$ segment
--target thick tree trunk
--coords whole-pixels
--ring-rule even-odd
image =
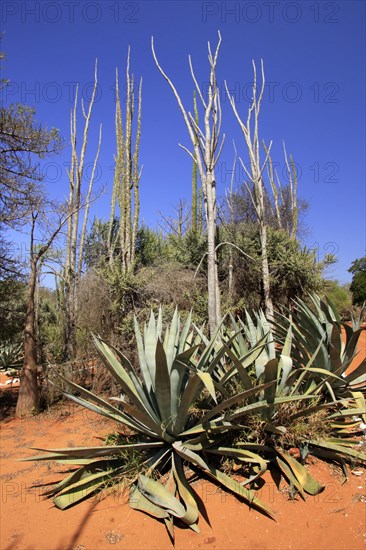
[[[20,383],[19,394],[16,409],[16,416],[20,418],[27,417],[39,412],[39,393],[37,377],[37,353],[35,327],[35,299],[37,279],[37,263],[33,258],[31,261],[31,269],[30,278],[28,286],[27,299],[27,308],[24,335],[24,362],[20,377]]]

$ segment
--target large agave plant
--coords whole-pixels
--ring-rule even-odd
[[[255,492],[247,487],[266,470],[266,460],[250,449],[225,443],[229,432],[243,428],[239,421],[246,414],[269,406],[265,398],[253,403],[253,397],[261,392],[267,392],[273,381],[250,385],[234,395],[228,395],[228,388],[234,376],[246,377],[246,366],[250,366],[262,351],[264,341],[249,348],[242,358],[228,369],[229,375],[219,380],[213,375],[225,356],[229,362],[233,356],[229,347],[233,338],[223,343],[218,339],[220,328],[210,341],[203,343],[200,337],[195,338],[190,331],[191,321],[190,315],[182,328],[177,310],[163,337],[161,310],[156,319],[152,312],[142,334],[136,321],[135,330],[139,362],[138,372],[123,354],[96,336],[95,345],[102,360],[121,388],[121,396],[114,398],[113,404],[60,376],[68,388],[67,397],[84,407],[126,426],[136,435],[133,443],[84,448],[56,449],[26,460],[55,460],[62,463],[75,464],[79,467],[47,493],[58,508],[64,509],[84,498],[113,479],[118,479],[127,474],[124,453],[130,449],[144,452],[142,471],[134,480],[129,505],[164,521],[172,539],[174,535],[174,523],[179,522],[197,531],[198,507],[194,492],[187,481],[186,468],[198,470],[270,516],[270,511],[255,497]],[[243,464],[254,466],[253,472],[240,483],[220,470],[220,457],[234,457]],[[205,410],[195,408],[202,396],[211,405]],[[151,475],[158,468],[166,482],[157,481]]]
[[[235,333],[228,354],[239,371],[243,353],[251,346],[255,349],[257,344],[266,341],[252,366],[242,378],[241,382],[247,390],[262,384],[270,384],[254,398],[258,402],[264,400],[268,405],[257,412],[262,442],[250,442],[250,433],[246,431],[241,447],[251,450],[271,459],[280,469],[291,485],[304,497],[304,492],[314,495],[322,490],[322,486],[313,479],[302,465],[286,451],[286,443],[295,426],[301,425],[305,433],[296,435],[296,441],[302,462],[309,452],[320,457],[337,461],[347,475],[346,461],[366,464],[366,455],[354,447],[359,443],[356,439],[349,439],[360,433],[360,418],[356,415],[361,415],[365,423],[366,404],[363,394],[359,391],[348,392],[348,398],[337,399],[334,392],[321,392],[331,382],[341,382],[345,379],[332,372],[315,364],[320,347],[318,341],[316,349],[300,347],[304,354],[302,364],[298,359],[299,354],[296,336],[304,326],[306,331],[308,324],[299,322],[295,327],[293,317],[281,317],[282,325],[276,324],[273,330],[261,312],[254,315],[254,320],[246,311],[245,320],[231,320],[231,334]],[[307,423],[309,418],[320,413],[327,413],[327,424],[317,437],[307,434]],[[349,357],[354,357],[357,340],[345,345],[347,356],[346,365],[349,365]],[[319,300],[314,296],[314,303],[319,306],[317,313],[322,322],[324,318]],[[362,365],[351,380],[362,381]],[[312,313],[312,320],[317,326],[320,322],[316,315]],[[358,338],[358,326],[353,330]],[[323,336],[319,339],[323,342]]]
[[[345,323],[340,321],[340,317],[335,307],[329,299],[322,300],[316,295],[311,295],[312,309],[301,299],[294,300],[292,310],[289,315],[278,314],[274,326],[274,331],[278,340],[284,340],[291,326],[293,337],[292,336],[291,355],[294,367],[302,371],[301,378],[306,385],[309,393],[322,393],[326,390],[334,401],[346,397],[351,397],[353,390],[365,392],[366,384],[366,359],[352,372],[348,372],[349,367],[357,352],[357,345],[362,329],[359,323],[354,321],[352,327]],[[342,330],[345,336],[343,339]]]

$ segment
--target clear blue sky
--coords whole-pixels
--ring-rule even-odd
[[[299,195],[309,202],[307,244],[318,249],[320,259],[327,252],[335,252],[340,260],[327,275],[345,282],[351,280],[347,270],[353,260],[365,254],[365,1],[250,1],[237,2],[84,0],[23,1],[3,0],[1,10],[2,48],[7,54],[3,76],[12,81],[5,93],[5,102],[22,102],[36,107],[38,120],[50,127],[58,127],[67,140],[69,135],[69,116],[76,81],[87,98],[93,77],[94,61],[98,58],[99,93],[92,121],[88,161],[92,161],[99,123],[103,122],[103,140],[99,166],[99,183],[107,186],[107,194],[94,206],[93,215],[108,218],[115,146],[113,92],[115,68],[119,68],[122,84],[128,44],[131,48],[132,70],[137,78],[143,76],[143,116],[140,160],[144,167],[141,183],[141,218],[149,225],[156,226],[160,211],[172,216],[172,207],[181,198],[190,198],[191,160],[177,143],[189,144],[186,128],[171,91],[154,65],[150,47],[151,34],[155,36],[155,47],[161,64],[174,81],[185,103],[191,110],[193,85],[189,74],[188,53],[192,56],[199,83],[203,86],[208,77],[207,40],[215,47],[219,29],[223,39],[218,65],[218,81],[222,83],[223,111],[226,143],[217,174],[219,194],[229,186],[233,152],[231,139],[235,138],[239,154],[247,161],[245,147],[224,92],[223,83],[225,79],[237,96],[241,113],[246,114],[248,103],[246,96],[252,77],[251,59],[264,59],[267,85],[261,120],[261,134],[268,143],[272,138],[274,160],[283,168],[282,139],[286,141],[287,149],[295,158],[300,174]],[[69,148],[62,155],[48,161],[49,191],[60,198],[66,193],[67,181],[64,164],[69,160]]]

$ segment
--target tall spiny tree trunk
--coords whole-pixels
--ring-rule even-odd
[[[221,36],[219,32],[219,41],[213,56],[208,42],[208,57],[210,65],[210,75],[208,91],[208,98],[204,98],[201,91],[194,73],[190,56],[189,60],[191,75],[204,110],[204,121],[202,130],[196,121],[195,116],[185,110],[181,99],[174,85],[160,65],[155,54],[153,39],[152,40],[152,51],[155,62],[160,72],[170,86],[172,90],[184,119],[193,147],[193,152],[182,146],[188,153],[196,164],[200,176],[203,193],[205,214],[206,218],[208,246],[207,253],[208,268],[207,275],[208,281],[207,285],[208,291],[208,313],[210,334],[213,334],[221,319],[220,291],[218,278],[216,244],[217,220],[216,189],[215,168],[221,153],[225,137],[219,145],[221,125],[221,106],[219,92],[216,79],[216,68],[218,55],[221,43]]]
[[[110,267],[114,268],[115,260],[116,241],[113,237],[113,225],[118,205],[119,211],[119,232],[118,236],[121,254],[121,262],[122,272],[126,273],[133,269],[135,258],[136,241],[138,229],[140,207],[139,194],[139,184],[141,173],[139,166],[139,152],[141,132],[142,86],[142,80],[140,80],[138,95],[137,121],[134,144],[133,143],[133,123],[135,107],[135,89],[134,76],[130,74],[130,49],[128,49],[126,76],[126,104],[125,125],[123,121],[119,90],[118,72],[116,70],[116,109],[115,120],[116,142],[115,168],[108,239],[109,261]]]
[[[85,197],[83,197],[83,191],[82,187],[90,121],[97,90],[97,65],[96,63],[93,91],[87,112],[82,101],[82,111],[85,122],[84,123],[83,136],[80,155],[77,150],[77,120],[78,88],[76,92],[74,105],[71,115],[70,125],[71,139],[71,165],[68,173],[69,179],[69,215],[66,243],[66,255],[63,279],[64,300],[63,304],[64,312],[64,359],[69,360],[74,358],[76,354],[76,332],[78,289],[82,270],[83,252],[92,191],[101,144],[101,126],[100,126],[97,150],[94,160],[93,167]],[[84,208],[81,234],[79,235],[80,212]]]

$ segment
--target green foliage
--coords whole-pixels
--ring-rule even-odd
[[[357,345],[362,329],[361,327],[355,325],[351,327],[346,323],[340,321],[339,313],[329,299],[323,301],[316,295],[310,295],[310,306],[298,298],[294,301],[290,316],[278,314],[275,326],[275,332],[277,339],[281,342],[285,341],[286,335],[291,328],[292,333],[291,354],[292,361],[297,371],[301,373],[301,380],[306,392],[318,395],[322,393],[329,394],[331,399],[335,401],[345,397],[352,397],[354,391],[358,388],[358,384],[365,384],[366,378],[366,360],[350,374],[347,370],[355,356],[357,352]],[[344,343],[342,336],[342,327],[346,336]]]
[[[59,361],[62,359],[63,351],[62,325],[61,318],[61,313],[59,305],[57,301],[57,295],[55,291],[45,288],[40,288],[39,293],[38,306],[37,325],[38,329],[37,342],[39,359],[40,363]]]
[[[22,345],[18,343],[9,341],[5,341],[0,344],[0,369],[7,370],[19,370],[22,366]]]
[[[174,261],[178,262],[189,268],[195,269],[197,267],[207,250],[207,238],[205,234],[189,229],[182,236],[170,234],[167,239],[168,251],[169,258]]]
[[[25,314],[25,285],[23,281],[15,278],[8,278],[4,280],[0,280],[0,341],[9,340],[20,340],[23,329]]]
[[[352,307],[352,294],[350,290],[349,285],[341,285],[335,280],[325,281],[325,293],[329,298],[339,313],[341,318],[348,319],[350,318],[350,311]]]
[[[364,257],[355,260],[348,271],[353,275],[350,289],[352,293],[353,297],[353,304],[358,305],[362,305],[366,300],[366,257]]]
[[[0,163],[1,178],[0,187],[0,223],[11,224],[18,222],[24,223],[23,219],[28,213],[32,203],[34,204],[41,191],[38,184],[44,177],[33,157],[41,159],[50,153],[59,151],[62,144],[57,129],[49,130],[38,124],[34,119],[35,111],[30,107],[17,104],[6,107],[2,106],[0,110],[0,145],[2,153]]]
[[[314,252],[302,246],[298,239],[292,239],[285,230],[268,227],[267,235],[268,241],[267,247],[271,280],[271,293],[274,304],[288,305],[293,297],[301,297],[310,292],[319,292],[324,286],[322,274],[327,262],[317,262]],[[233,258],[234,294],[233,298],[236,304],[241,298],[247,309],[256,309],[263,305],[263,299],[260,240],[257,228],[254,224],[238,224],[233,227],[221,228],[220,233],[221,241],[229,241],[237,245],[245,254],[233,248]],[[224,265],[228,258],[228,247],[223,245],[222,250]],[[225,275],[221,268],[221,278]]]
[[[136,247],[136,256],[137,264],[141,266],[158,265],[167,255],[167,246],[161,234],[143,225],[139,230],[137,234]]]

